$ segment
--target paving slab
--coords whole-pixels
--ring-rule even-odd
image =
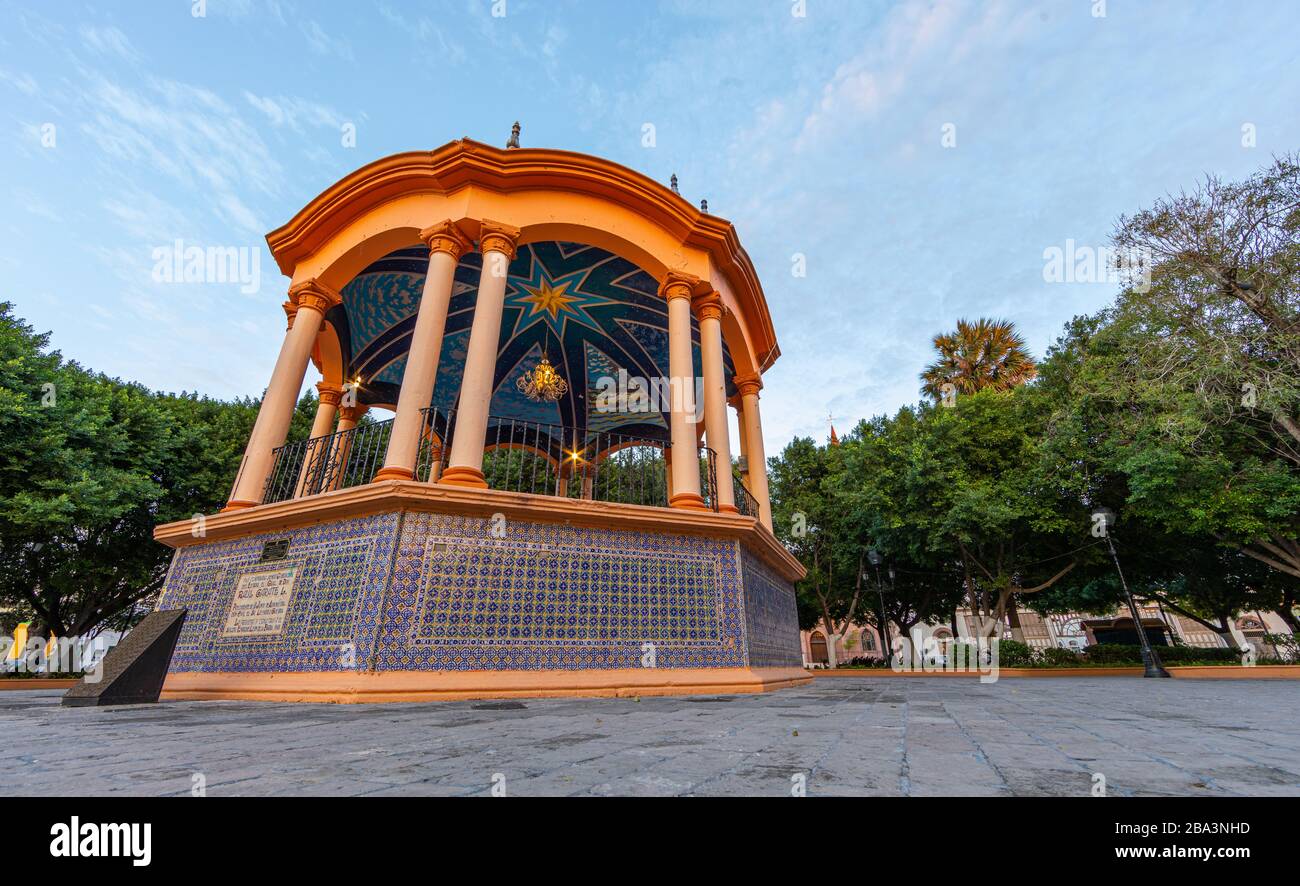
[[[625,699],[542,699],[501,702],[335,705],[240,702],[177,702],[109,708],[63,708],[58,690],[7,691],[0,705],[0,795],[188,795],[199,782],[208,795],[487,795],[502,776],[506,795],[790,795],[802,786],[808,796],[998,795],[1089,795],[1100,773],[1110,795],[1300,796],[1300,683],[1264,680],[1153,680],[1074,677],[980,683],[942,678],[852,677],[816,680],[812,685],[763,695]]]

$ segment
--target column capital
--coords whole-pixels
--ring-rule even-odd
[[[429,247],[431,254],[441,252],[447,253],[456,261],[473,247],[472,241],[451,219],[446,219],[420,231],[419,238]]]
[[[692,309],[697,319],[702,321],[708,319],[721,320],[725,308],[720,294],[716,291],[709,289],[695,295],[692,300]]]
[[[285,312],[287,321],[287,330],[291,330],[298,310],[298,306],[290,301],[285,301],[282,306]]]
[[[316,310],[323,315],[334,306],[341,304],[341,297],[338,293],[315,278],[311,278],[292,285],[289,290],[289,301],[298,308],[308,308]]]
[[[515,259],[517,243],[521,233],[518,228],[484,218],[481,223],[480,236],[480,252],[496,251],[503,253],[511,260]]]
[[[343,406],[339,411],[339,415],[340,421],[354,422],[358,422],[361,418],[369,409],[368,405],[359,404],[351,406]]]
[[[320,403],[336,406],[340,403],[344,392],[344,386],[335,383],[322,381],[316,385],[319,397]]]
[[[742,397],[752,395],[757,396],[763,387],[763,383],[761,378],[757,372],[744,375],[736,375],[733,380]]]
[[[693,298],[702,286],[702,282],[699,277],[678,271],[670,271],[661,283],[657,293],[667,301],[671,301],[678,298]]]

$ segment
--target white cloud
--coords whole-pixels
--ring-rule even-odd
[[[345,38],[335,38],[329,35],[316,20],[310,20],[301,27],[302,32],[306,38],[309,46],[316,54],[324,56],[335,56],[351,62],[354,59],[350,43]]]
[[[119,29],[113,26],[97,27],[90,25],[83,25],[79,32],[84,46],[97,54],[115,56],[129,62],[137,61],[140,57],[125,34]]]
[[[299,98],[280,96],[261,96],[245,91],[244,96],[248,103],[265,115],[269,122],[276,127],[287,126],[299,134],[308,128],[323,127],[337,130],[343,122],[343,116],[331,107],[315,102]]]
[[[14,73],[0,68],[0,81],[8,84],[26,96],[35,96],[38,91],[37,81],[28,73]]]

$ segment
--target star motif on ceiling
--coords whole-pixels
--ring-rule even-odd
[[[532,314],[536,314],[544,311],[550,314],[551,319],[557,319],[560,312],[568,309],[568,305],[574,301],[574,297],[567,295],[566,291],[569,284],[563,283],[552,286],[550,282],[544,281],[540,287],[524,286],[524,290],[530,294],[522,300],[532,304]]]
[[[520,309],[513,334],[517,335],[537,323],[545,323],[562,341],[565,326],[570,320],[600,332],[603,326],[589,314],[589,309],[600,306],[616,304],[612,300],[582,291],[581,285],[590,269],[552,277],[539,261],[534,260],[529,278],[511,276],[509,281],[511,290],[506,299],[506,307]]]

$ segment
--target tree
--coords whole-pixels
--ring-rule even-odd
[[[1199,524],[1217,538],[1278,571],[1300,579],[1300,516],[1296,485],[1300,455],[1300,171],[1296,155],[1281,158],[1244,182],[1226,183],[1212,176],[1194,191],[1159,201],[1151,208],[1121,220],[1115,236],[1116,246],[1150,254],[1150,279],[1124,293],[1109,319],[1116,335],[1127,339],[1127,365],[1109,374],[1159,408],[1154,417],[1168,436],[1165,478],[1173,478],[1183,504],[1191,494],[1208,496],[1196,510]]]
[[[91,372],[48,350],[48,336],[37,334],[0,304],[0,433],[8,444],[0,454],[0,605],[15,606],[33,620],[31,635],[75,636],[127,622],[149,606],[165,578],[171,551],[151,539],[155,525],[215,511],[224,503],[256,415],[257,403],[247,400],[225,403],[189,394],[160,394]],[[300,403],[293,433],[305,437],[315,402],[310,396]]]
[[[1006,391],[1035,378],[1036,366],[1014,324],[1008,321],[981,318],[973,323],[963,319],[958,321],[956,331],[934,336],[933,344],[940,357],[922,372],[923,391],[937,400],[943,399],[945,386],[951,385],[953,394],[968,394],[987,389]]]
[[[904,539],[914,560],[954,564],[980,636],[987,639],[999,630],[1014,600],[1046,590],[1077,566],[1088,543],[1086,513],[1068,474],[1059,474],[1040,452],[1045,420],[1037,399],[1025,388],[1004,392],[989,390],[958,398],[953,407],[928,406],[918,413],[905,461],[896,472],[900,482],[883,507],[885,524]]]
[[[837,447],[818,447],[811,438],[796,438],[776,457],[770,460],[770,486],[773,505],[773,523],[778,536],[807,569],[807,577],[795,588],[800,601],[801,627],[811,629],[820,620],[829,634],[827,646],[830,666],[837,666],[834,649],[836,640],[861,618],[861,605],[866,597],[862,575],[866,548],[857,546],[852,533],[825,482],[842,468]]]
[[[1300,154],[1277,158],[1272,165],[1242,182],[1225,182],[1211,175],[1195,190],[1155,202],[1155,206],[1120,220],[1114,239],[1117,247],[1148,255],[1151,286],[1135,286],[1128,297],[1136,308],[1148,307],[1156,324],[1196,347],[1207,357],[1216,357],[1253,390],[1253,397],[1292,460],[1300,464],[1300,428],[1296,413],[1300,383],[1300,162]],[[1198,367],[1206,383],[1226,378],[1222,370],[1210,373],[1202,362]],[[1232,398],[1243,393],[1237,384]]]

